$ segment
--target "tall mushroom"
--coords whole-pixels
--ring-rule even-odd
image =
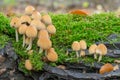
[[[98,62],[100,62],[102,58],[102,56],[107,54],[107,47],[103,44],[99,44],[96,49],[96,53],[100,55],[99,56]]]
[[[49,37],[47,30],[41,30],[38,35],[38,39],[37,44],[40,48],[39,53],[43,52],[43,50],[47,51],[50,47],[51,49],[52,43]]]
[[[31,26],[37,27],[36,28],[37,30],[46,29],[46,26],[39,20],[35,20],[37,19],[31,21]]]
[[[52,25],[48,25],[47,30],[51,35],[56,33],[56,29],[54,25],[50,24]]]
[[[30,5],[26,7],[25,10],[25,14],[31,16],[33,12],[35,9],[33,6]]]
[[[84,40],[80,40],[79,45],[80,43],[80,48],[81,52],[80,53],[80,57],[83,56],[85,56],[85,49],[87,49],[87,45],[85,41]]]
[[[97,59],[96,49],[97,45],[95,44],[91,45],[89,48],[89,52],[90,54],[94,54],[94,59]]]
[[[41,20],[41,15],[38,11],[34,11],[32,14],[31,18],[34,20]]]
[[[25,44],[25,34],[27,29],[27,25],[26,24],[22,24],[19,28],[18,30],[20,35],[21,33],[23,36],[23,45],[22,45],[24,48]]]
[[[33,39],[37,36],[37,29],[36,28],[32,26],[28,26],[26,31],[26,35],[30,40],[29,47],[28,45],[27,50],[30,50],[32,47],[32,43]]]
[[[15,27],[15,30],[16,42],[20,41],[19,40],[18,33],[18,29],[20,26],[21,25],[20,20],[18,17],[13,17],[11,20],[10,24],[14,29]]]
[[[72,50],[77,52],[76,53],[77,59],[79,56],[78,52],[80,49],[80,45],[78,41],[74,41],[72,44]]]
[[[52,23],[51,17],[47,14],[45,15],[43,15],[42,18],[43,23],[45,23],[47,25],[53,24]]]
[[[58,56],[54,49],[55,48],[51,48],[47,51],[47,55],[46,56],[49,61],[54,62],[58,60]]]

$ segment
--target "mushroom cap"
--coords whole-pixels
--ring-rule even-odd
[[[45,50],[46,50],[52,47],[52,43],[50,39],[46,38],[40,38],[39,40],[38,38],[37,44],[39,47]]]
[[[38,11],[34,11],[32,14],[31,18],[34,19],[41,20],[41,15]]]
[[[10,25],[15,28],[19,28],[20,24],[21,26],[20,19],[17,17],[13,17],[11,20]]]
[[[80,50],[80,45],[78,41],[74,41],[72,44],[72,47],[73,51],[76,51]]]
[[[48,25],[47,30],[50,34],[55,34],[56,33],[56,29],[54,25]]]
[[[46,26],[39,20],[35,20],[37,19],[31,21],[31,26],[37,27],[36,28],[37,30],[46,29]]]
[[[34,7],[29,5],[29,7],[28,5],[25,9],[25,14],[30,15],[32,14],[35,9]]]
[[[101,55],[106,55],[107,53],[107,47],[103,44],[99,44],[96,49],[96,53],[100,54]]]
[[[21,15],[20,21],[22,24],[25,23],[29,23],[30,25],[31,19],[29,16],[25,15],[23,15],[22,17]]]
[[[107,63],[101,67],[99,71],[100,74],[103,74],[107,72],[113,71],[114,67],[114,66],[109,63]]]
[[[36,28],[32,26],[28,26],[26,32],[26,36],[30,38],[35,38],[37,35],[37,29]]]
[[[97,45],[95,44],[91,45],[89,48],[89,52],[90,54],[94,54],[96,51],[96,49]]]
[[[80,49],[87,49],[87,45],[85,41],[84,40],[80,40],[79,45],[80,43]]]
[[[46,56],[49,61],[54,62],[58,60],[58,55],[55,51],[54,48],[50,48],[47,52],[47,56]]]
[[[28,70],[32,70],[32,65],[30,60],[28,59],[29,60],[25,60],[25,68]]]
[[[42,16],[42,21],[47,25],[53,24],[52,23],[51,17],[47,14]]]
[[[25,44],[28,45],[29,45],[30,41],[30,38],[26,37],[28,38],[25,38]]]
[[[18,30],[19,34],[25,34],[25,33],[27,29],[27,25],[23,24],[22,23]]]
[[[49,35],[47,31],[48,30],[43,30],[45,29],[41,30],[38,32],[38,38],[48,38],[49,40]]]

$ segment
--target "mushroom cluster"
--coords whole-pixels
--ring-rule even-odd
[[[47,60],[54,62],[52,61],[57,61],[58,56],[54,49],[53,47],[52,49],[52,41],[50,40],[50,36],[56,33],[56,29],[54,25],[52,24],[52,20],[50,16],[48,14],[44,14],[43,16],[32,6],[28,6],[25,8],[25,12],[24,15],[23,15],[20,17],[13,17],[11,20],[10,24],[14,29],[15,27],[16,37],[16,42],[18,42],[19,41],[18,34],[23,35],[23,42],[22,46],[25,47],[25,46],[27,47],[26,50],[28,51],[32,49],[32,46],[34,40],[35,42],[37,38],[37,42],[36,43],[39,48],[39,53],[42,53],[45,49],[45,56],[49,59]],[[53,59],[49,57],[53,56],[55,55],[55,60],[50,60]],[[30,61],[29,62],[30,64]]]
[[[80,57],[86,56],[85,55],[85,50],[87,49],[87,45],[85,41],[84,40],[80,40],[80,42],[76,41],[75,40],[72,44],[72,50],[77,52],[76,53],[77,58]],[[80,50],[80,55],[79,53]]]

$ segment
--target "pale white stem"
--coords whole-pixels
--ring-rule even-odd
[[[30,50],[32,47],[32,38],[30,38],[30,42],[28,48],[27,46],[27,50]]]
[[[20,41],[19,40],[18,36],[18,32],[16,28],[15,30],[16,42]]]
[[[99,63],[102,59],[102,55],[100,55],[98,61]]]
[[[23,34],[23,45],[22,45],[24,48],[25,44],[25,34]]]
[[[97,59],[97,55],[98,54],[94,53],[94,59]]]
[[[76,53],[77,58],[79,58],[79,54],[77,50]]]
[[[45,56],[47,56],[47,50],[45,50]]]
[[[41,48],[39,48],[39,53],[42,53],[43,51],[43,49]]]

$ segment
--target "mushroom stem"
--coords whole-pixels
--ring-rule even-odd
[[[28,48],[27,46],[27,50],[30,50],[32,47],[32,38],[30,38],[30,42]]]
[[[25,44],[25,35],[23,33],[23,45],[22,45],[24,48]]]
[[[39,53],[42,53],[43,51],[43,49],[41,48],[39,48]]]
[[[45,50],[45,56],[47,56],[47,50]]]
[[[15,30],[16,42],[18,42],[19,41],[18,36],[18,32],[16,28]]]
[[[98,54],[94,53],[94,59],[97,59],[97,55]]]
[[[102,55],[100,55],[98,61],[99,63],[101,61],[102,57]]]
[[[79,58],[79,54],[77,50],[76,53],[77,58]]]

